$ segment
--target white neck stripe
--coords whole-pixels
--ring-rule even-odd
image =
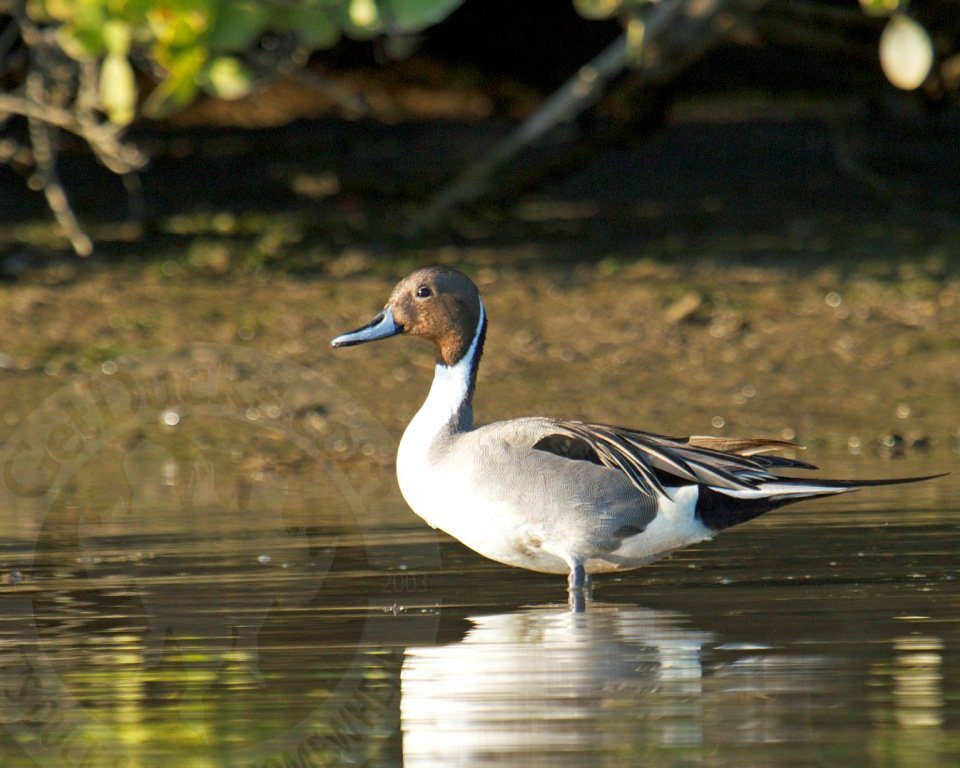
[[[471,381],[474,364],[485,323],[485,310],[481,300],[477,326],[471,344],[466,353],[458,362],[450,367],[437,362],[433,382],[426,400],[412,422],[411,427],[416,421],[416,428],[433,437],[458,413],[470,395]],[[472,429],[472,415],[469,424],[463,426],[467,429]]]

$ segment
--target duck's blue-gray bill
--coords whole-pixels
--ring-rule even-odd
[[[355,345],[367,342],[390,337],[402,332],[402,327],[395,322],[391,308],[387,307],[380,313],[367,325],[336,337],[329,343],[334,348]]]

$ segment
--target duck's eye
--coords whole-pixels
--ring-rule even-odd
[[[419,286],[416,292],[416,298],[427,298],[432,296],[432,292],[430,288],[426,286]]]

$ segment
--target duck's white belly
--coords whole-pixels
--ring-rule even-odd
[[[513,505],[486,493],[476,482],[470,468],[433,465],[425,453],[414,449],[405,436],[397,455],[397,477],[401,492],[410,508],[430,525],[447,533],[483,556],[513,566],[553,573],[568,573],[569,567],[563,558],[548,551],[550,542],[544,542],[545,531],[527,521],[525,515]]]

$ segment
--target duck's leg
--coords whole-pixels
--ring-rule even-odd
[[[573,562],[568,576],[568,591],[582,590],[587,582],[588,578],[582,563],[577,562]]]
[[[568,595],[570,608],[572,612],[584,612],[586,605],[586,598],[589,597],[590,583],[590,578],[586,573],[582,563],[574,561],[570,563],[570,571],[568,575]]]
[[[586,609],[586,598],[582,590],[570,590],[568,593],[568,601],[570,612],[575,613],[583,613]]]

